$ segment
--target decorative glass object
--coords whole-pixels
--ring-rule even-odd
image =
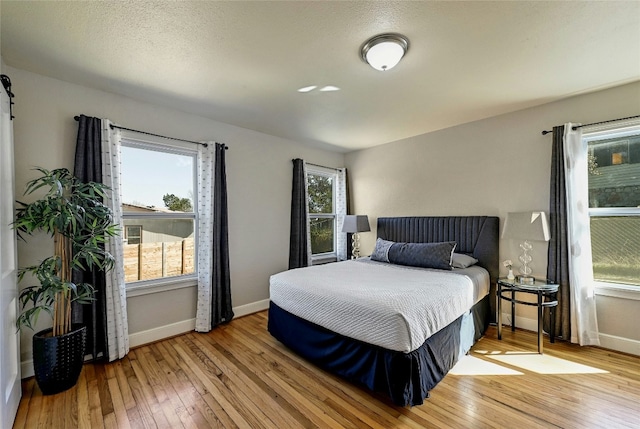
[[[520,274],[524,277],[531,277],[532,270],[529,266],[532,260],[532,256],[528,253],[533,249],[532,244],[525,240],[524,242],[520,244],[520,249],[521,247],[523,253],[519,256],[519,260],[522,264],[519,269]]]

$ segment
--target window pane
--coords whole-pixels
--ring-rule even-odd
[[[125,230],[133,232],[137,230],[141,232],[141,237],[125,242],[124,249],[125,282],[133,282],[141,280],[149,280],[175,276],[191,274],[195,272],[194,253],[194,219],[158,219],[139,218],[124,220]]]
[[[333,247],[334,241],[334,228],[335,218],[319,218],[310,218],[310,225],[311,247],[313,255],[323,253],[330,253],[334,251]]]
[[[636,285],[640,285],[640,217],[627,216],[603,217],[591,217],[591,232],[594,279],[602,281]]]
[[[308,174],[308,187],[309,209],[309,213],[324,213],[329,214],[333,213],[333,179],[334,178],[320,175]]]
[[[143,211],[149,208],[167,211],[193,212],[193,193],[195,156],[163,152],[132,147],[122,146],[121,177],[122,199],[125,211]]]
[[[589,142],[589,204],[591,208],[606,207],[640,207],[640,135],[633,135],[614,139],[606,139]]]
[[[125,244],[140,244],[142,237],[142,227],[139,225],[125,225],[124,231],[125,233]]]

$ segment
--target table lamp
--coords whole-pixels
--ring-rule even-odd
[[[352,259],[357,259],[360,255],[360,251],[359,232],[365,232],[370,231],[370,225],[369,227],[368,217],[365,215],[346,215],[343,223],[342,232],[348,233],[352,233]]]
[[[537,211],[529,211],[525,212],[508,212],[503,231],[502,238],[524,240],[520,245],[522,253],[518,258],[521,264],[519,269],[520,275],[516,276],[516,280],[522,284],[534,284],[535,280],[533,276],[531,276],[532,270],[529,265],[532,261],[532,257],[529,253],[533,247],[530,241],[548,241],[550,237],[548,223],[545,212]]]

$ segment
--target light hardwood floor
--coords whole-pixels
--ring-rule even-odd
[[[32,378],[23,382],[24,391],[14,428],[210,428],[405,428],[595,428],[640,427],[640,358],[592,347],[580,347],[561,342],[550,345],[545,337],[545,355],[537,355],[535,332],[504,330],[503,341],[496,341],[496,329],[492,326],[467,357],[432,390],[431,397],[423,405],[410,408],[396,407],[378,396],[326,373],[293,354],[266,332],[267,313],[261,312],[238,319],[207,334],[190,333],[132,350],[126,358],[111,364],[86,364],[75,388],[53,396],[43,396]]]

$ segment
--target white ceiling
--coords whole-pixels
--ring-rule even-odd
[[[48,76],[166,106],[276,136],[343,151],[364,148],[556,100],[565,97],[640,80],[640,2],[540,2],[536,1],[504,2],[332,2],[326,1],[270,2],[171,2],[167,1],[37,2],[1,1],[1,51],[5,64]],[[379,73],[361,61],[358,49],[367,38],[383,32],[399,32],[410,38],[410,50],[396,69]],[[334,85],[341,91],[297,93],[298,87]]]

